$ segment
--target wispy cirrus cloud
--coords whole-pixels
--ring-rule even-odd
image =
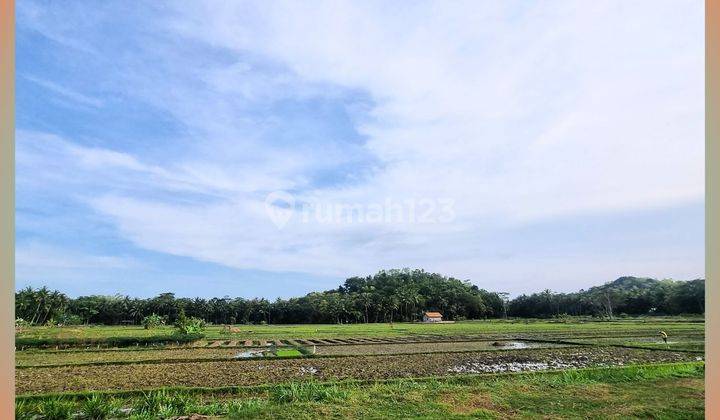
[[[32,76],[25,75],[24,78],[62,97],[79,104],[89,106],[96,108],[99,108],[103,106],[103,101],[99,99],[89,96],[47,80],[40,79]]]

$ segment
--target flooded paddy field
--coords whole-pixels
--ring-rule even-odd
[[[403,343],[356,345],[316,346],[316,354],[321,355],[364,355],[387,354],[432,353],[472,351],[500,351],[535,348],[554,348],[571,346],[568,344],[514,340],[484,341],[446,341],[411,343]]]
[[[178,361],[219,360],[228,360],[248,358],[275,357],[288,357],[303,356],[304,353],[294,348],[262,348],[250,347],[246,348],[222,347],[212,348],[207,347],[203,348],[170,348],[146,350],[124,350],[120,349],[91,351],[58,351],[54,352],[40,351],[16,351],[16,367],[20,369],[37,366],[50,366],[123,363],[144,363]]]
[[[695,322],[657,319],[589,323],[579,319],[572,322],[546,320],[474,321],[435,325],[426,324],[258,326],[242,325],[229,332],[211,325],[203,336],[193,340],[159,340],[171,331],[167,328],[150,331],[134,327],[86,327],[60,328],[32,327],[16,341],[16,401],[26,405],[21,411],[34,414],[30,418],[38,420],[62,401],[73,406],[76,419],[98,400],[108,407],[120,407],[119,418],[133,418],[151,405],[157,418],[177,418],[181,414],[197,413],[211,417],[233,413],[232,418],[288,418],[327,417],[373,418],[373,413],[406,418],[415,405],[419,417],[437,416],[439,407],[449,407],[442,418],[457,418],[457,407],[483,407],[491,407],[500,419],[514,416],[503,407],[524,406],[524,402],[500,404],[487,398],[527,398],[528,392],[535,394],[540,407],[546,407],[548,384],[558,381],[552,392],[578,407],[591,386],[600,391],[625,387],[625,394],[637,392],[636,407],[626,412],[647,417],[647,392],[664,393],[657,401],[672,401],[672,408],[698,410],[702,397],[704,324]],[[602,405],[592,402],[592,407],[611,407],[604,411],[594,411],[589,417],[612,417],[618,405],[629,408],[626,398],[619,396],[612,402],[606,397]],[[658,331],[668,332],[670,342],[663,344]],[[411,405],[387,411],[403,401]],[[136,343],[128,338],[147,339]],[[358,411],[348,411],[354,403]]]
[[[245,386],[294,381],[359,379],[364,380],[484,373],[535,371],[604,366],[622,366],[632,364],[663,363],[697,361],[697,356],[689,353],[655,350],[583,346],[562,348],[538,348],[502,351],[456,352],[368,356],[300,358],[296,359],[230,360],[195,362],[173,362],[138,364],[92,365],[23,368],[16,371],[16,390],[19,395],[26,394],[94,390],[133,390],[173,386],[203,387]]]
[[[380,341],[376,342],[339,343],[322,340],[301,340],[304,344],[297,342],[296,346],[285,345],[281,347],[231,347],[211,346],[152,349],[114,349],[83,351],[74,350],[56,351],[17,351],[16,356],[16,365],[20,368],[39,366],[54,366],[82,364],[134,363],[178,361],[218,360],[270,357],[297,357],[305,355],[315,355],[334,356],[398,354],[449,352],[480,351],[501,351],[523,349],[568,347],[572,344],[515,340],[469,341],[387,342]],[[325,344],[310,344],[317,341]]]
[[[657,334],[647,335],[636,330],[634,335],[617,334],[613,336],[581,334],[577,336],[569,337],[546,334],[495,335],[495,339],[480,339],[467,336],[444,336],[422,335],[406,337],[363,337],[325,338],[242,340],[204,340],[182,346],[71,349],[65,350],[29,350],[16,352],[16,366],[20,369],[36,366],[51,366],[120,363],[145,363],[183,361],[202,361],[276,357],[298,357],[310,355],[325,356],[349,356],[482,351],[502,351],[524,349],[558,348],[572,346],[624,346],[663,350],[687,351],[701,353],[704,349],[704,336],[695,332],[683,335],[677,333],[671,336],[666,345]]]

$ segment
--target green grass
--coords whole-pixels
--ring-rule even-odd
[[[642,340],[637,338],[627,337],[592,338],[584,339],[571,339],[568,341],[588,344],[601,345],[616,345],[637,347],[651,349],[679,351],[703,353],[705,349],[705,345],[702,334],[693,334],[691,335],[671,335],[668,344],[664,343],[659,336],[646,337]]]
[[[227,413],[228,418],[233,419],[248,419],[261,417],[266,408],[268,401],[256,398],[251,398],[243,400],[238,400],[230,401],[224,404],[226,410],[220,409],[219,412],[223,414]]]
[[[594,335],[640,332],[647,334],[657,334],[657,330],[664,330],[672,336],[679,332],[703,334],[704,324],[702,318],[664,318],[642,317],[615,320],[610,322],[581,318],[560,321],[550,320],[500,320],[466,321],[449,324],[398,323],[354,324],[248,325],[237,325],[238,333],[223,333],[223,326],[209,326],[205,332],[206,339],[228,339],[240,337],[244,339],[261,339],[324,338],[361,336],[366,337],[386,337],[429,334],[436,335],[511,334],[523,333],[577,335],[587,334]],[[174,330],[169,325],[148,331],[139,326],[94,326],[48,327],[29,327],[17,335],[15,339],[58,340],[76,339],[85,340],[100,340],[117,339],[121,337],[147,338],[172,335]]]
[[[284,418],[357,417],[378,418],[398,417],[443,418],[629,418],[702,418],[704,398],[704,365],[699,362],[573,370],[555,372],[441,377],[368,381],[351,380],[339,382],[299,382],[274,385],[267,383],[259,386],[210,388],[167,388],[143,392],[138,390],[99,392],[86,391],[17,398],[16,419],[115,418],[155,419],[196,413],[234,418]],[[204,340],[241,340],[311,338],[430,336],[482,336],[486,338],[521,337],[539,340],[571,340],[597,345],[626,345],[658,349],[703,351],[704,324],[702,318],[681,318],[644,317],[621,319],[611,322],[580,318],[557,320],[505,320],[469,321],[438,325],[415,323],[332,325],[238,325],[238,333],[223,333],[221,326],[209,326]],[[35,350],[19,353],[19,364],[31,364],[41,360],[58,358],[72,363],[106,358],[127,357],[129,364],[160,352],[166,359],[173,350],[126,351],[146,344],[153,345],[174,332],[172,326],[146,330],[138,326],[82,326],[78,327],[30,327],[16,337],[16,343],[52,345],[62,343],[93,345],[134,345],[114,353]],[[277,348],[277,356],[291,358],[307,354],[308,348]],[[657,337],[660,329],[670,334],[671,345],[666,346],[646,337]],[[130,418],[123,413],[133,408]]]
[[[675,351],[681,350],[682,351],[686,351],[703,352],[705,349],[705,341],[689,340],[687,341],[679,341],[666,344],[662,343],[634,342],[630,341],[621,343],[624,345],[634,346],[653,349],[665,349]]]
[[[201,410],[200,405],[196,397],[185,393],[175,393],[165,390],[158,390],[145,393],[140,397],[135,400],[132,409],[134,413],[148,415],[155,415],[164,418],[197,412]]]
[[[313,382],[309,382],[301,383],[297,382],[286,385],[281,385],[272,389],[270,393],[270,397],[273,401],[281,403],[327,402],[332,403],[340,403],[347,398],[349,391],[334,384],[330,385]]]
[[[102,420],[115,417],[119,415],[119,410],[120,408],[118,402],[111,398],[107,399],[104,398],[99,395],[94,395],[80,403],[80,408],[83,418],[95,420]]]
[[[234,418],[318,418],[322,417],[379,418],[559,418],[702,418],[704,399],[704,365],[700,363],[676,363],[535,373],[484,375],[378,380],[350,380],[330,382],[311,381],[239,387],[235,377],[229,386],[218,388],[168,388],[141,391],[134,387],[125,391],[92,392],[68,392],[66,387],[60,394],[17,397],[16,419],[116,418],[157,419],[196,413]],[[332,325],[238,325],[239,333],[224,333],[221,326],[209,326],[204,340],[245,340],[311,338],[430,336],[482,336],[493,340],[505,337],[522,337],[538,340],[569,340],[595,345],[626,345],[658,349],[703,351],[704,324],[702,318],[674,318],[644,317],[621,319],[610,322],[581,318],[567,320],[507,320],[469,321],[438,325],[415,323]],[[92,345],[93,352],[34,350],[17,353],[19,365],[63,361],[67,363],[114,361],[120,358],[131,364],[151,357],[167,359],[185,357],[183,352],[231,357],[235,349],[149,349],[175,331],[170,326],[149,330],[136,326],[83,326],[79,327],[30,327],[16,337],[16,344],[53,346],[62,343]],[[278,362],[285,363],[308,353],[308,348],[276,348],[277,356],[289,358]],[[671,344],[667,347],[657,341],[660,329],[670,334]],[[123,345],[133,344],[121,350],[97,351],[96,346]]]
[[[73,416],[75,409],[74,404],[59,397],[43,400],[38,406],[36,413],[40,415],[45,420],[70,420]]]
[[[525,374],[479,375],[444,378],[402,379],[373,382],[309,382],[259,387],[239,388],[232,392],[227,389],[181,390],[158,390],[131,397],[107,394],[87,394],[81,397],[63,399],[56,396],[18,400],[22,418],[50,408],[64,415],[68,406],[78,411],[92,398],[105,398],[110,405],[120,402],[126,407],[133,407],[135,418],[153,418],[195,413],[210,415],[224,415],[230,418],[282,418],[357,417],[378,418],[400,417],[433,418],[619,418],[640,417],[645,418],[702,419],[704,412],[703,376],[705,367],[701,362],[675,364],[639,366]]]
[[[170,344],[184,344],[196,341],[204,337],[204,334],[189,334],[185,335],[177,334],[173,331],[165,335],[141,336],[135,336],[127,333],[134,332],[131,330],[124,335],[120,336],[98,337],[88,335],[84,337],[62,337],[63,331],[58,331],[58,335],[45,337],[25,336],[16,336],[15,341],[15,346],[20,349],[29,348],[51,348],[54,346],[72,346],[76,347],[89,346],[110,346],[117,347],[159,345]],[[55,328],[59,330],[63,328]]]
[[[279,357],[288,357],[303,356],[303,352],[302,354],[299,350],[292,348],[294,349],[278,349],[276,352],[276,356]]]

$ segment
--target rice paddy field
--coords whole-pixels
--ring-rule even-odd
[[[209,326],[205,334],[208,339],[221,339],[236,335],[245,339],[261,339],[324,338],[360,336],[365,337],[379,337],[412,336],[433,334],[446,336],[488,334],[527,334],[586,335],[591,336],[607,334],[612,336],[625,333],[657,334],[658,328],[668,332],[702,333],[704,326],[703,318],[661,317],[619,319],[611,322],[599,322],[593,319],[574,318],[554,321],[523,319],[475,321],[435,324],[411,323],[402,323],[388,324],[384,323],[332,325],[236,325],[238,332],[233,334],[223,333],[223,326]],[[30,339],[73,339],[100,340],[115,337],[147,337],[172,334],[173,328],[169,326],[148,330],[140,326],[69,326],[60,328],[54,327],[31,327],[19,334],[17,338]]]
[[[671,318],[643,318],[607,322],[579,319],[558,322],[529,320],[460,322],[434,325],[404,324],[266,326],[235,326],[230,334],[221,326],[211,326],[202,338],[187,342],[152,339],[171,335],[163,329],[147,330],[135,327],[41,327],[24,330],[16,336],[16,418],[29,419],[110,418],[158,419],[173,418],[312,418],[324,417],[363,418],[415,418],[703,418],[704,395],[704,323],[699,319]],[[148,338],[120,348],[114,345],[123,337]],[[659,337],[661,329],[670,336],[667,345]]]

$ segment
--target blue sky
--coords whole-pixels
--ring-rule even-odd
[[[481,287],[515,294],[548,288],[559,291],[577,290],[627,275],[688,279],[704,276],[703,6],[701,1],[579,2],[191,2],[104,3],[23,1],[17,10],[17,287],[47,285],[72,295],[121,293],[144,297],[171,290],[182,296],[293,296],[334,287],[345,278],[389,268],[417,267],[472,281]],[[404,214],[411,207],[431,220],[303,217],[303,209],[342,208],[395,208]],[[268,202],[273,193],[287,199]],[[272,213],[285,215],[279,226]]]

